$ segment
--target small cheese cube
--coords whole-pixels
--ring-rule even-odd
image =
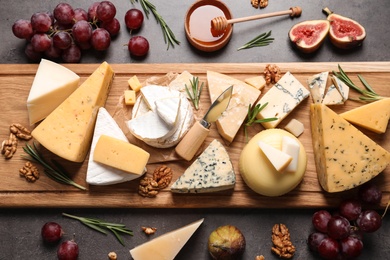
[[[101,163],[130,173],[142,175],[144,173],[144,169],[149,160],[150,154],[141,148],[129,143],[116,138],[111,137],[106,135],[101,135],[96,145],[93,155],[93,160],[99,163]]]
[[[124,96],[125,104],[128,105],[134,105],[136,100],[136,92],[133,90],[125,90],[124,92]]]
[[[287,136],[283,136],[282,141],[282,152],[284,152],[292,157],[292,159],[285,170],[287,172],[291,172],[293,173],[297,171],[298,167],[298,162],[300,149],[300,145],[294,138]]]
[[[302,134],[304,130],[304,126],[303,123],[302,123],[296,119],[291,119],[288,124],[283,128],[297,137],[301,135]]]
[[[140,90],[142,86],[137,76],[135,75],[129,79],[128,82],[130,88],[136,92]]]
[[[254,87],[259,90],[262,90],[266,84],[265,78],[262,76],[254,76],[256,77],[251,77],[244,80],[244,82]]]
[[[258,144],[261,149],[270,162],[278,172],[282,173],[285,170],[292,160],[292,157],[288,154],[262,141],[259,141]]]

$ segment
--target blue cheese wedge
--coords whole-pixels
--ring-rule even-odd
[[[349,93],[349,87],[343,82],[338,78],[336,76],[332,75],[331,78],[333,83],[336,87],[340,93],[344,102],[345,101],[348,99]]]
[[[290,72],[286,72],[280,80],[272,87],[268,90],[265,94],[257,103],[262,105],[268,103],[266,107],[258,113],[257,117],[258,119],[271,118],[276,117],[277,120],[261,123],[266,129],[274,128],[289,114],[305,99],[311,94]]]
[[[184,173],[171,187],[171,191],[177,193],[199,193],[214,192],[234,188],[236,178],[234,170],[228,154],[225,148],[218,140],[214,139],[204,151],[190,166]]]
[[[314,75],[310,77],[307,81],[309,88],[310,93],[313,101],[313,103],[321,103],[324,97],[329,72],[325,71],[327,72],[322,72]]]
[[[322,103],[326,105],[340,105],[344,104],[344,100],[342,96],[338,90],[335,86],[336,85],[330,85],[328,89]]]
[[[105,135],[113,137],[128,142],[128,140],[118,125],[105,108],[101,107],[99,110],[95,127],[94,132],[91,148],[91,154],[88,161],[88,166],[86,178],[87,183],[91,185],[107,185],[125,182],[133,180],[137,178],[141,177],[141,175],[128,173],[115,168],[98,163],[93,160],[93,154],[97,143],[101,135]]]

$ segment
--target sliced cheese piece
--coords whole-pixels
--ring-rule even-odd
[[[190,166],[184,173],[171,187],[171,192],[184,193],[200,193],[220,191],[233,188],[235,184],[236,179],[234,170],[228,154],[223,145],[215,138],[204,151]]]
[[[157,113],[164,121],[168,126],[173,127],[175,126],[178,118],[181,100],[180,97],[168,97],[170,98],[165,98],[156,100],[155,103]]]
[[[168,86],[170,89],[179,91],[187,97],[188,97],[188,95],[186,91],[186,84],[188,88],[191,88],[191,82],[194,78],[194,76],[190,73],[187,71],[183,71],[183,72],[179,74],[176,78],[169,83]]]
[[[136,92],[137,92],[141,89],[142,85],[139,80],[137,76],[135,75],[131,77],[128,81],[129,87]]]
[[[203,222],[204,219],[201,219],[188,225],[183,227],[160,236],[136,247],[130,250],[130,256],[135,260],[173,260],[179,252]]]
[[[267,129],[260,132],[250,139],[241,152],[239,160],[239,168],[241,176],[248,187],[257,193],[266,196],[281,196],[293,190],[302,180],[306,171],[307,163],[307,155],[303,144],[295,137],[290,133],[282,129],[276,128],[274,129]],[[258,146],[258,142],[262,141],[278,149],[282,149],[283,136],[288,136],[295,139],[299,143],[300,147],[298,162],[298,167],[296,171],[283,174],[280,174],[272,165]]]
[[[290,72],[286,72],[278,82],[271,88],[267,91],[263,97],[257,102],[262,105],[268,102],[268,105],[258,113],[257,117],[258,119],[271,118],[276,117],[277,120],[261,123],[266,128],[274,128],[295,108],[305,99],[309,96],[309,92]]]
[[[324,97],[324,95],[327,83],[329,72],[325,71],[327,72],[322,72],[314,75],[308,78],[307,82],[309,87],[309,89],[312,99],[314,103],[321,103]]]
[[[122,140],[103,134],[99,138],[96,144],[95,149],[93,153],[93,159],[95,162],[110,166],[132,174],[142,175],[145,171],[145,168],[149,160],[150,154],[141,148]]]
[[[134,105],[136,100],[136,92],[133,90],[125,90],[124,93],[124,100],[126,105]]]
[[[258,98],[261,92],[242,81],[223,74],[211,71],[207,71],[207,77],[210,99],[213,103],[219,96],[219,95],[229,87],[233,85],[233,94],[226,110],[217,121],[216,124],[219,133],[227,142],[231,143],[239,130],[247,115],[249,104],[253,105]]]
[[[180,97],[180,92],[164,87],[156,85],[151,85],[141,88],[141,92],[144,99],[144,100],[148,106],[149,110],[156,111],[156,108],[155,101],[160,99],[174,97]]]
[[[336,87],[340,93],[344,102],[347,100],[348,100],[349,92],[349,87],[342,81],[334,75],[332,75],[331,78],[333,83]]]
[[[338,90],[335,86],[336,85],[330,85],[328,89],[322,103],[326,105],[340,105],[344,104],[344,101],[342,96]]]
[[[339,115],[351,123],[379,134],[386,132],[388,125],[390,117],[390,98],[387,98],[370,103],[361,106],[351,110],[345,112]]]
[[[98,109],[104,105],[106,101],[114,75],[114,72],[111,67],[107,62],[103,62],[73,93],[50,114],[32,131],[32,136],[41,144],[46,148],[55,154],[65,159],[76,162],[83,162],[90,147]]]
[[[260,140],[258,144],[260,148],[266,157],[270,162],[275,169],[280,173],[282,173],[290,163],[292,161],[292,157],[288,154]]]
[[[125,182],[130,181],[134,179],[138,178],[142,175],[137,174],[133,174],[102,164],[98,163],[93,160],[93,156],[95,149],[97,143],[101,135],[105,135],[113,137],[128,143],[128,140],[118,125],[105,108],[101,107],[99,110],[94,131],[93,138],[91,146],[91,156],[89,156],[86,178],[87,183],[93,185],[107,185]],[[143,171],[146,172],[146,167]]]
[[[311,124],[314,155],[318,178],[319,182],[324,190],[328,192],[338,192],[348,190],[358,186],[372,179],[385,169],[390,163],[390,153],[361,132],[347,121],[323,104],[311,104]]]
[[[299,137],[304,131],[304,127],[303,123],[298,120],[293,118],[288,122],[284,128],[286,130],[293,134],[295,137]]]
[[[72,93],[79,85],[80,77],[72,71],[61,65],[45,59],[42,59],[39,65],[27,99],[27,106],[30,124],[31,125],[40,121],[48,115]]]
[[[243,81],[246,83],[254,87],[259,90],[261,90],[265,87],[266,83],[265,78],[262,76],[255,76],[253,77],[247,78]]]
[[[300,150],[300,146],[296,139],[288,136],[283,136],[282,141],[282,151],[292,157],[291,161],[288,165],[285,170],[287,172],[295,172],[298,168],[299,154]]]

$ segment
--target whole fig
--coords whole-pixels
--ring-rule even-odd
[[[236,227],[232,225],[224,225],[226,226],[221,226],[214,230],[210,235],[208,241],[208,249],[213,259],[220,260],[229,260],[238,259],[243,253],[245,249],[246,243],[245,237],[240,230]]]

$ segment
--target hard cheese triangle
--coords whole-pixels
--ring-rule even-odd
[[[229,189],[234,187],[235,183],[235,173],[228,154],[225,148],[218,140],[214,139],[204,151],[190,166],[184,173],[171,187],[171,192],[184,193],[198,193],[211,192]]]
[[[386,98],[381,100],[370,103],[356,108],[345,112],[339,115],[351,123],[367,129],[372,131],[376,133],[385,133],[387,128],[390,117],[390,98]]]
[[[76,162],[82,162],[85,158],[90,146],[92,140],[92,136],[98,109],[104,105],[108,96],[112,80],[114,76],[114,72],[108,63],[104,61],[88,78],[62,103],[39,124],[32,132],[32,136],[42,145],[55,154],[65,159]]]
[[[317,171],[318,179],[323,189],[329,192],[338,192],[351,189],[368,181],[376,176],[386,168],[390,163],[390,153],[377,144],[348,122],[325,105],[321,104],[311,104],[311,127],[315,162]]]
[[[204,219],[200,219],[200,220],[178,229],[165,234],[152,240],[145,243],[136,247],[129,252],[134,260],[173,260],[182,248],[203,222]]]

